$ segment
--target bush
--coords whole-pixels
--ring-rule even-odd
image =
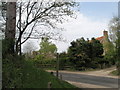
[[[50,68],[48,67],[55,68],[56,64],[57,64],[56,59],[46,59],[48,60],[41,59],[43,60],[37,59],[39,60],[35,59],[33,60],[32,61],[36,67],[41,68],[42,66],[46,66],[47,69],[47,67]]]
[[[44,70],[36,68],[35,66],[34,68],[33,61],[29,60],[25,60],[25,58],[20,56],[11,56],[10,54],[9,58],[4,59],[3,64],[3,89],[6,88],[22,88],[20,89],[29,88],[47,88],[47,83],[51,81],[52,85],[52,88],[76,88],[75,86],[71,85],[68,83],[64,81],[60,80],[56,77],[47,72],[44,71]]]
[[[21,82],[22,78],[21,80],[22,76],[22,71],[23,67],[24,57],[22,57],[14,55],[8,55],[5,59],[1,60],[3,61],[2,68],[2,72],[3,70],[2,75],[3,76],[2,80],[3,84],[2,82],[3,88],[9,88],[22,87],[22,80]]]
[[[13,46],[14,48],[14,43],[13,39],[3,39],[2,42],[2,55],[4,59],[5,57],[6,59],[7,55],[12,54],[14,53],[14,49]]]

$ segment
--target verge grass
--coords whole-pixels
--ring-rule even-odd
[[[110,75],[116,76],[120,76],[119,72],[117,71],[119,70],[115,70],[111,72],[110,71]]]
[[[48,82],[51,82],[52,84],[52,88],[78,88],[64,81],[60,80],[56,77],[55,76],[50,74],[50,73],[43,70],[44,69],[36,68],[31,60],[18,60],[17,58],[13,59],[13,57],[11,58],[14,60],[9,59],[8,58],[4,64],[3,62],[3,71],[4,69],[3,74],[4,74],[3,79],[3,88],[47,88],[48,86]],[[21,59],[23,58],[18,58]]]

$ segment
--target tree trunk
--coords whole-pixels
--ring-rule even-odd
[[[9,50],[7,50],[11,53],[14,53],[15,37],[16,29],[16,2],[7,2],[7,7],[6,20],[6,25],[5,38],[9,43]]]

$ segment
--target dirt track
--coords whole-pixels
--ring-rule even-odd
[[[118,78],[118,76],[114,76],[110,75],[110,72],[115,71],[113,70],[117,70],[116,69],[115,65],[114,67],[104,69],[96,71],[87,71],[83,72],[79,71],[73,71],[59,70],[59,72],[73,73],[78,74],[83,74],[97,76],[101,76],[114,78]],[[53,71],[54,72],[53,70],[46,70],[49,72]]]

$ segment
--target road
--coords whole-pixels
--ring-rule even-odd
[[[60,72],[58,73],[62,75],[62,79],[65,80],[75,82],[79,82],[77,83],[81,82],[79,83],[85,83],[90,84],[103,86],[113,88],[118,88],[118,79],[116,78],[103,77],[99,76],[87,75],[81,74],[77,74],[73,73],[75,74],[71,73]],[[55,71],[54,74],[55,76]]]

